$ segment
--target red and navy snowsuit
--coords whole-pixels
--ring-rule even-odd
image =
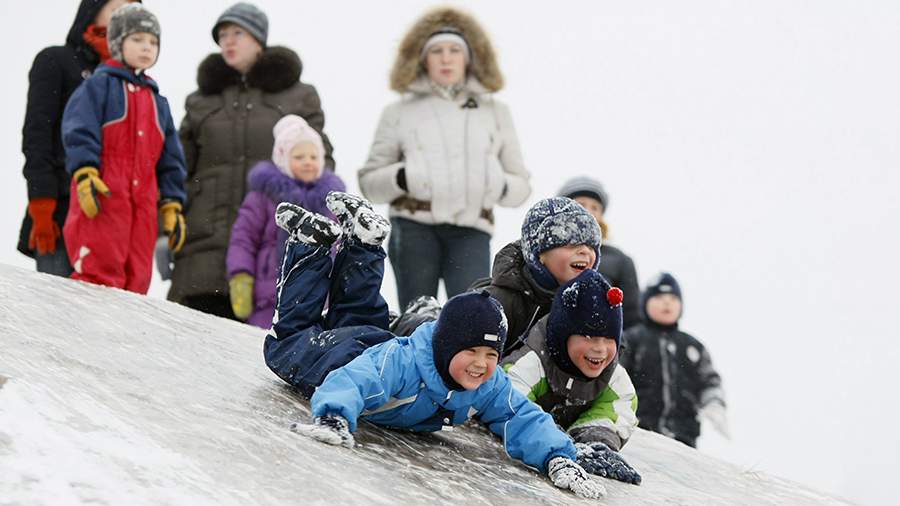
[[[100,196],[101,210],[95,218],[87,219],[77,202],[76,181],[72,180],[70,203],[64,234],[68,254],[74,268],[72,278],[146,294],[151,280],[153,251],[158,232],[157,207],[159,199],[174,199],[184,204],[186,197],[184,186],[186,172],[184,156],[166,99],[159,95],[157,83],[145,75],[139,75],[115,60],[108,60],[74,92],[65,108],[62,125],[62,138],[66,156],[66,169],[71,174],[85,166],[96,167],[111,193],[110,197]]]

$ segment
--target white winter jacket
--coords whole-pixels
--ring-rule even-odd
[[[382,114],[367,162],[358,172],[359,182],[362,193],[375,203],[390,203],[403,196],[430,203],[430,210],[414,210],[392,206],[389,214],[428,224],[450,224],[475,228],[492,234],[493,224],[486,216],[493,206],[515,207],[522,204],[530,194],[529,173],[524,166],[517,136],[507,106],[497,100],[475,79],[470,77],[456,100],[448,100],[434,93],[426,77],[421,77],[412,84],[401,100],[386,107]],[[407,192],[397,186],[397,174],[401,167],[405,169]]]

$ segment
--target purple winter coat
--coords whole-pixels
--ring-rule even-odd
[[[286,175],[271,161],[263,161],[256,164],[248,174],[248,193],[244,199],[233,227],[226,259],[227,275],[228,279],[241,272],[249,273],[255,279],[253,296],[254,310],[246,323],[265,328],[270,328],[274,312],[277,276],[287,234],[274,223],[276,204],[286,201],[299,205],[308,210],[334,219],[334,215],[325,206],[325,197],[331,191],[346,191],[345,183],[333,172],[325,170],[318,181],[305,184]]]

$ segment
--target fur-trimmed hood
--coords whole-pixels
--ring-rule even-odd
[[[429,11],[416,21],[401,42],[390,76],[390,88],[401,93],[409,91],[410,87],[424,71],[420,62],[421,50],[431,34],[443,27],[451,26],[460,30],[472,53],[472,58],[468,71],[469,76],[475,78],[487,91],[494,92],[499,91],[504,86],[504,80],[498,65],[494,49],[487,34],[476,20],[470,15],[453,8],[444,7]]]
[[[288,48],[280,46],[272,46],[265,49],[263,53],[246,76],[246,82],[248,87],[260,89],[267,93],[276,93],[289,88],[298,82],[302,73],[302,63],[297,53]],[[200,92],[204,95],[215,95],[220,93],[229,86],[242,83],[242,75],[227,64],[220,53],[213,53],[206,57],[198,68],[197,81]]]
[[[287,176],[272,161],[260,161],[250,171],[247,178],[249,190],[261,192],[275,203],[286,201],[301,205],[308,210],[321,214],[332,215],[325,205],[325,198],[330,191],[345,191],[345,186],[343,182],[337,175],[330,171],[324,171],[319,179],[312,183],[305,183]]]

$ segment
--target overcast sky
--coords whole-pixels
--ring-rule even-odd
[[[641,2],[454,2],[473,11],[492,35],[508,85],[498,96],[510,105],[535,190],[528,204],[553,193],[567,177],[588,173],[602,180],[610,193],[611,242],[634,257],[642,283],[661,269],[673,271],[682,283],[686,310],[681,327],[707,343],[729,393],[733,441],[703,437],[700,449],[746,466],[790,478],[866,503],[888,503],[894,470],[900,468],[900,436],[894,426],[898,417],[897,366],[900,359],[895,298],[898,290],[900,155],[898,151],[900,4],[889,1],[649,1]],[[270,16],[270,43],[297,49],[304,63],[303,79],[318,88],[326,115],[326,130],[334,143],[339,175],[356,189],[355,170],[364,163],[380,110],[396,96],[387,88],[387,76],[399,38],[430,1],[283,2],[257,1]],[[36,52],[48,45],[62,43],[76,10],[77,1],[47,0],[36,2],[2,2],[4,62],[0,132],[0,211],[0,262],[30,268],[34,263],[14,250],[26,201],[20,148],[28,69]],[[163,35],[160,63],[150,71],[170,100],[177,122],[183,117],[183,100],[195,87],[196,64],[215,48],[209,34],[216,17],[231,2],[150,0],[144,3],[160,17]],[[493,251],[517,236],[525,207],[499,212]],[[166,286],[155,279],[150,296],[164,297]],[[395,305],[393,279],[385,280],[385,296]]]

